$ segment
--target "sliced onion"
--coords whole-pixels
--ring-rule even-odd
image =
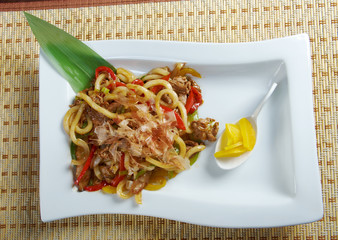
[[[100,164],[102,160],[102,158],[98,156],[94,159],[93,166],[94,168]]]
[[[96,176],[100,181],[101,179],[102,181],[103,177],[98,165],[94,167],[94,172]]]

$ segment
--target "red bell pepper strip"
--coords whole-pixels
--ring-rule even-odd
[[[162,105],[159,106],[163,109],[164,112],[170,112],[174,110],[166,106]]]
[[[194,94],[195,100],[197,102],[201,104],[203,102],[202,98],[202,94],[194,87],[192,87],[192,90]]]
[[[108,89],[112,91],[113,89],[117,87],[122,86],[126,87],[126,84],[122,82],[117,82],[113,81],[110,85],[107,86]]]
[[[116,87],[122,86],[126,87],[126,84],[122,82],[117,82],[115,83]]]
[[[187,113],[192,113],[196,111],[197,109],[203,102],[202,96],[200,92],[194,87],[192,87],[189,95],[187,100],[186,107]]]
[[[111,84],[106,87],[111,91],[115,88],[115,82],[111,83]]]
[[[173,111],[176,119],[177,125],[178,128],[184,130],[186,130],[184,123],[181,117],[177,112],[170,108],[162,105],[159,106],[165,111],[163,112],[169,112]]]
[[[169,81],[170,76],[170,72],[169,74],[161,78],[164,80]]]
[[[189,113],[192,106],[193,106],[195,98],[194,97],[194,93],[191,89],[185,106],[187,113]]]
[[[117,174],[114,179],[113,178],[111,185],[116,188],[119,183],[120,182],[124,179],[125,175],[121,175]],[[125,155],[123,151],[121,157],[121,158],[119,166],[119,171],[123,171],[126,170],[125,167],[124,163]]]
[[[156,95],[161,89],[162,91],[163,87],[162,85],[158,85],[153,87],[152,86],[151,91],[154,92]],[[164,80],[168,81],[170,77],[170,72],[169,74],[161,78]]]
[[[184,123],[182,119],[179,114],[175,111],[174,112],[176,118],[177,124],[179,129],[186,130]]]
[[[125,175],[121,175],[117,174],[113,180],[112,179],[111,186],[116,187],[117,187],[118,184],[124,179]]]
[[[199,103],[194,103],[192,107],[191,107],[189,112],[190,114],[194,113],[201,104]]]
[[[74,184],[77,185],[78,185],[83,176],[90,166],[92,159],[94,155],[95,151],[97,147],[94,145],[92,145],[90,153],[80,174],[78,178],[76,180]]]
[[[91,186],[87,186],[83,189],[86,191],[87,191],[91,192],[100,190],[105,186],[109,184],[105,181],[102,181],[101,183]]]
[[[113,80],[116,80],[116,76],[112,69],[108,68],[110,67],[103,66],[99,66],[98,68],[97,66],[95,73],[95,77],[97,78],[100,72],[106,72],[110,75]]]
[[[163,89],[163,86],[159,85],[153,87],[152,86],[151,91],[156,94],[161,90]]]
[[[143,81],[139,79],[135,79],[132,83],[133,84],[143,86],[144,84],[144,82]]]

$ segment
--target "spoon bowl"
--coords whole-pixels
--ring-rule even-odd
[[[239,156],[235,157],[229,157],[215,158],[218,166],[223,169],[226,170],[234,169],[242,164],[248,159],[252,152],[253,151],[249,151],[245,152]],[[263,106],[267,101],[270,97],[278,85],[275,81],[271,86],[269,90],[263,99],[259,104],[252,115],[245,118],[251,123],[255,133],[255,139],[257,139],[257,118]],[[215,152],[221,151],[222,145],[222,138],[221,136],[216,143]],[[225,129],[222,133],[222,137],[225,131]]]

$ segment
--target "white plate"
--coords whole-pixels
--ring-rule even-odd
[[[159,191],[143,191],[143,205],[136,205],[134,199],[122,200],[115,195],[108,195],[101,192],[77,192],[72,190],[72,174],[70,167],[69,141],[62,127],[62,119],[75,95],[67,83],[47,62],[42,53],[40,57],[40,192],[41,220],[47,221],[88,214],[121,213],[154,216],[197,224],[219,227],[269,227],[299,224],[319,220],[323,214],[320,179],[317,158],[312,96],[312,84],[309,40],[306,34],[290,37],[259,42],[229,44],[125,40],[88,42],[89,46],[111,62],[116,67],[124,67],[138,74],[146,72],[154,67],[167,65],[172,67],[175,62],[185,62],[202,74],[203,79],[197,81],[202,89],[204,102],[199,111],[200,117],[211,117],[220,122],[220,132],[223,131],[225,123],[233,122],[244,116],[249,115],[268,89],[273,74],[281,62],[285,63],[283,70],[285,75],[276,91],[262,111],[258,119],[258,137],[256,146],[250,160],[237,169],[230,171],[223,171],[218,168],[213,157],[215,143],[208,144],[195,165],[189,170],[180,174]]]

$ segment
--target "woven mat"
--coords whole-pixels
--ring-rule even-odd
[[[182,1],[133,4],[60,9],[38,10],[30,11],[35,15],[40,17],[73,34],[81,40],[131,39],[148,39],[211,42],[242,42],[263,40],[293,35],[300,33],[308,33],[311,41],[313,68],[313,93],[319,163],[322,178],[324,209],[324,217],[320,221],[303,225],[265,229],[227,229],[206,227],[152,217],[125,215],[99,215],[76,217],[48,223],[41,222],[39,211],[39,134],[38,110],[39,47],[21,12],[15,11],[0,12],[1,53],[0,58],[0,165],[0,189],[1,193],[0,206],[0,239],[90,239],[94,238],[111,239],[332,239],[338,239],[337,208],[337,137],[338,89],[337,85],[338,71],[338,39],[337,35],[338,21],[338,2],[331,0],[314,1],[301,0],[267,1],[207,0],[205,1]]]

